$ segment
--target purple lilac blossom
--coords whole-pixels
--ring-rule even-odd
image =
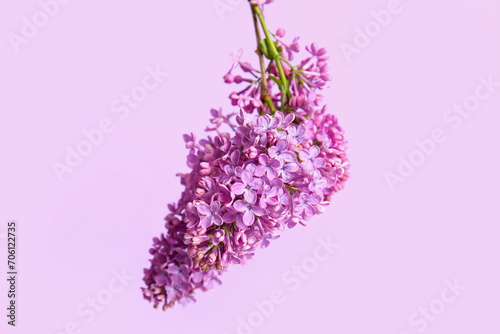
[[[346,156],[347,142],[336,117],[328,113],[320,94],[330,80],[328,70],[326,50],[313,43],[305,47],[306,57],[294,66],[288,63],[299,54],[298,36],[290,43],[284,42],[285,30],[278,29],[276,39],[281,58],[280,62],[289,84],[289,92],[283,93],[284,86],[269,78],[269,74],[282,79],[276,61],[270,61],[266,79],[251,63],[240,60],[243,54],[241,50],[233,58],[233,64],[224,78],[225,83],[247,85],[229,95],[234,108],[228,114],[219,109],[211,109],[210,125],[205,129],[215,135],[199,140],[191,133],[183,136],[188,153],[186,162],[191,171],[178,174],[184,189],[177,204],[168,204],[169,212],[165,219],[166,231],[153,241],[149,268],[144,269],[144,298],[165,310],[177,303],[184,304],[193,301],[196,291],[206,291],[220,283],[220,276],[228,266],[245,263],[254,256],[257,249],[268,247],[284,230],[306,222],[316,215],[323,212],[334,194],[342,189],[348,177],[349,164]],[[262,7],[274,1],[256,0],[249,4]],[[263,90],[263,79],[268,89]]]

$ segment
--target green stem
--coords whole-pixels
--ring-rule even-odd
[[[271,110],[271,113],[273,116],[276,110],[276,107],[275,107],[271,98],[268,94],[265,98],[265,100],[269,106]]]
[[[261,9],[256,5],[252,5],[252,10],[258,17],[265,35],[266,35],[266,43],[271,56],[275,62],[277,66],[280,77],[283,84],[283,91],[284,89],[282,100],[282,109],[284,106],[284,102],[285,94],[289,98],[291,98],[291,94],[289,91],[289,83],[284,71],[281,61],[281,56],[278,52],[265,23],[265,22]]]
[[[258,46],[256,52],[258,55],[260,64],[261,72],[261,99],[264,104],[268,104],[270,108],[272,114],[274,115],[276,109],[269,95],[267,85],[266,71],[264,61],[263,55]],[[258,21],[256,12],[252,8],[252,12],[257,42],[257,47],[261,40],[260,31],[258,25]]]

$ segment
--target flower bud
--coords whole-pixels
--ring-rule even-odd
[[[234,76],[232,74],[228,73],[229,74],[224,75],[224,78],[223,76],[225,83],[229,84],[234,82]]]
[[[206,192],[204,189],[198,188],[197,188],[194,193],[195,195],[198,199],[202,197]]]

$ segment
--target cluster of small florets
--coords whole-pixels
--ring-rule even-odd
[[[211,110],[212,119],[207,131],[215,131],[216,135],[197,142],[193,134],[183,136],[189,151],[187,159],[191,172],[179,175],[185,188],[178,203],[169,205],[170,213],[166,218],[166,234],[153,240],[151,267],[145,270],[144,280],[147,286],[143,290],[145,298],[166,309],[177,301],[183,303],[193,300],[194,291],[210,289],[227,266],[247,262],[258,248],[264,248],[284,230],[306,222],[314,216],[323,212],[333,193],[341,189],[347,178],[346,144],[342,130],[334,116],[327,113],[318,93],[330,79],[327,73],[326,52],[314,44],[305,48],[310,55],[294,68],[289,63],[300,49],[297,37],[289,46],[282,39],[286,33],[280,28],[274,36],[283,56],[282,66],[290,84],[288,96],[284,99],[279,83],[279,74],[275,62],[270,65],[266,91],[276,111],[269,104],[263,103],[261,74],[248,63],[240,61],[241,51],[234,59],[234,64],[224,78],[227,83],[247,83],[245,88],[230,95],[231,103],[239,108],[239,112],[225,115],[219,110]],[[221,130],[222,125],[228,126],[229,132]],[[242,74],[234,74],[239,69]]]

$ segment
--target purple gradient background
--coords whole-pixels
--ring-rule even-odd
[[[67,323],[76,322],[80,333],[237,333],[239,317],[246,319],[255,309],[253,302],[267,299],[274,288],[284,291],[286,299],[253,333],[370,333],[381,334],[420,333],[407,319],[440,295],[445,280],[456,278],[468,288],[428,326],[426,333],[498,333],[500,305],[499,234],[499,198],[500,88],[454,131],[443,120],[444,111],[473,93],[480,77],[490,75],[500,81],[500,2],[491,0],[457,1],[401,1],[404,10],[349,63],[338,47],[343,42],[352,43],[356,26],[362,27],[371,20],[370,11],[386,8],[389,1],[277,0],[266,12],[270,28],[286,27],[289,38],[300,34],[302,43],[315,41],[329,50],[332,86],[325,94],[329,109],[339,117],[350,143],[351,178],[345,190],[334,197],[333,205],[306,227],[291,229],[245,266],[233,267],[224,276],[222,285],[207,293],[197,294],[198,303],[164,312],[152,308],[141,296],[142,270],[148,263],[151,238],[162,232],[167,203],[177,201],[181,188],[175,173],[187,170],[182,134],[190,131],[202,136],[211,106],[231,110],[227,95],[234,89],[221,81],[231,62],[229,54],[243,48],[245,58],[255,63],[255,38],[248,5],[242,2],[219,18],[211,1],[73,1],[63,6],[44,28],[15,54],[6,34],[21,31],[22,17],[30,17],[40,9],[36,0],[1,3],[0,8],[0,83],[1,87],[0,150],[3,157],[0,178],[0,233],[5,232],[8,219],[16,219],[19,225],[18,327],[6,326],[6,280],[0,282],[2,333],[63,333]],[[414,140],[428,138],[435,127],[445,128],[448,139],[393,192],[383,176],[387,171],[396,171],[399,155],[407,156],[416,148]],[[55,161],[64,162],[67,144],[73,148],[83,139],[82,130],[96,128],[103,118],[112,118],[116,128],[60,183],[50,165]],[[170,74],[125,120],[112,112],[110,104],[142,81],[148,66],[159,66]],[[318,237],[330,236],[341,246],[294,292],[282,278],[283,273],[313,254]],[[113,271],[123,269],[135,278],[89,323],[76,311],[78,305],[107,286]],[[5,240],[2,240],[0,262],[5,258]]]

